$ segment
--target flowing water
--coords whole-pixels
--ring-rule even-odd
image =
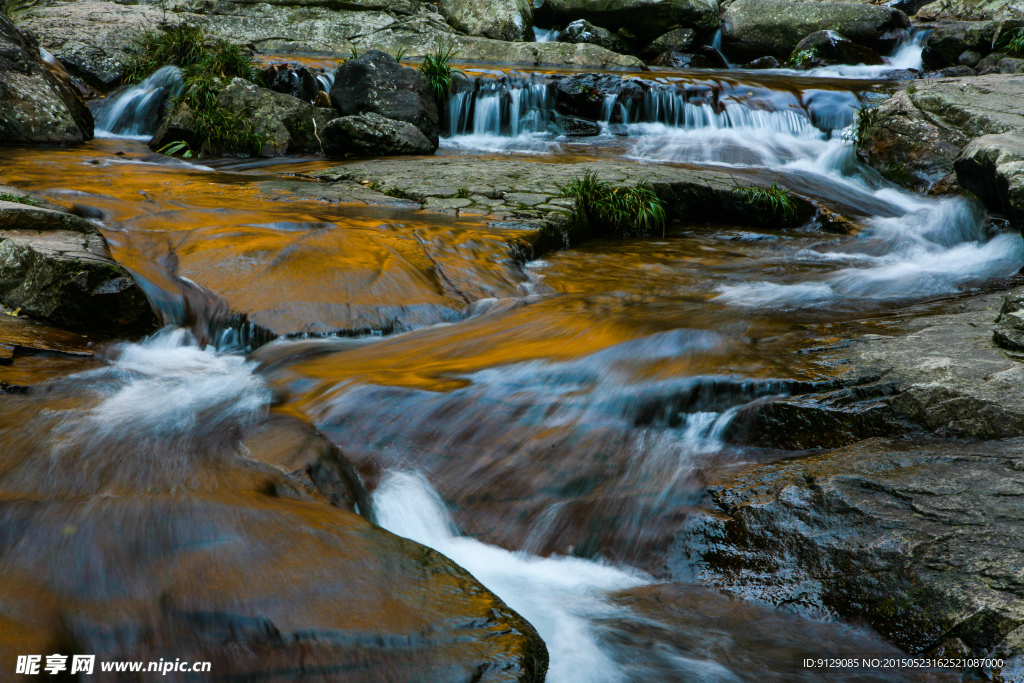
[[[737,446],[728,436],[730,417],[748,402],[830,382],[843,370],[820,352],[861,334],[896,334],[910,322],[1014,275],[1024,264],[1024,244],[1018,234],[1000,233],[977,206],[963,199],[920,197],[898,190],[858,164],[847,139],[854,108],[871,98],[869,84],[836,74],[671,73],[624,76],[604,101],[601,134],[580,139],[560,135],[549,73],[475,72],[452,95],[442,155],[512,154],[544,164],[586,158],[715,167],[772,180],[847,210],[860,231],[849,237],[809,229],[767,230],[674,223],[663,240],[593,242],[524,264],[506,246],[516,231],[450,215],[309,200],[289,194],[281,176],[334,165],[314,158],[179,161],[153,155],[134,136],[145,135],[153,109],[175,87],[173,73],[158,74],[107,105],[99,120],[109,136],[75,150],[0,149],[4,183],[37,190],[101,220],[115,255],[139,277],[169,328],[137,343],[50,338],[51,349],[0,367],[0,380],[46,386],[23,396],[0,396],[5,443],[17,445],[12,480],[25,495],[42,496],[60,489],[107,491],[155,485],[154,478],[189,485],[199,461],[275,414],[313,423],[346,453],[372,491],[375,523],[438,550],[459,563],[529,620],[549,645],[552,681],[952,680],[939,672],[819,674],[796,665],[802,656],[893,654],[897,650],[863,627],[824,621],[739,602],[694,585],[689,568],[678,563],[675,535],[701,497],[703,482],[720,468],[792,455]],[[109,458],[139,449],[151,445],[152,463],[128,479]],[[47,453],[48,478],[27,454]],[[243,330],[228,311],[245,312],[252,327]],[[74,341],[93,356],[70,356]]]

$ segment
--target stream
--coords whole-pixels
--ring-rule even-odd
[[[859,228],[855,235],[674,222],[662,240],[598,240],[522,263],[508,253],[513,229],[448,214],[310,200],[272,189],[281,174],[303,175],[339,164],[316,158],[178,160],[155,155],[145,146],[156,103],[177,88],[174,73],[163,71],[98,114],[101,136],[78,149],[0,149],[5,184],[44,192],[99,219],[116,258],[138,276],[168,327],[136,344],[89,338],[93,358],[40,354],[0,370],[0,380],[47,387],[23,397],[0,396],[5,436],[17,452],[34,453],[56,473],[63,458],[76,458],[76,484],[26,468],[18,477],[28,496],[63,490],[108,470],[129,452],[147,452],[146,477],[188,481],[191,459],[270,414],[297,416],[322,430],[356,466],[372,493],[372,519],[389,531],[434,548],[461,565],[534,625],[549,647],[551,682],[682,681],[952,681],[954,673],[910,670],[819,672],[799,667],[802,657],[896,655],[900,651],[864,626],[742,602],[700,586],[683,559],[675,538],[713,471],[794,455],[737,445],[727,432],[732,414],[751,401],[832,380],[846,369],[821,352],[866,334],[892,335],[1016,274],[1024,263],[1021,235],[999,230],[979,206],[961,198],[918,196],[898,189],[857,162],[849,137],[855,108],[870,100],[881,66],[798,72],[663,72],[627,75],[623,80],[648,79],[641,97],[609,96],[598,136],[573,138],[559,134],[546,73],[468,67],[451,99],[440,156],[511,156],[546,165],[585,158],[710,167],[777,182],[844,212]],[[919,35],[892,57],[889,69],[920,66]],[[256,327],[277,338],[260,345]],[[227,311],[247,313],[243,327]]]

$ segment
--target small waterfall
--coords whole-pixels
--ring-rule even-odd
[[[334,83],[334,74],[330,72],[316,74],[316,79],[319,89],[329,93]]]
[[[546,132],[554,117],[554,102],[550,92],[550,82],[542,77],[532,76],[526,77],[506,76],[499,79],[483,78],[462,80],[460,89],[450,96],[447,109],[448,121],[448,133],[450,137],[466,135],[483,136],[506,136],[514,138],[521,135]]]
[[[155,72],[138,85],[128,87],[122,91],[98,113],[96,131],[98,137],[128,137],[148,139],[154,134],[165,104],[181,92],[183,85],[182,73],[179,68],[172,66],[165,66]]]
[[[540,43],[553,42],[557,42],[561,34],[561,31],[554,29],[542,29],[535,26],[534,25],[533,30],[535,38],[535,42]]]

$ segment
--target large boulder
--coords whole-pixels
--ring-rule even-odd
[[[873,50],[853,42],[835,31],[828,30],[813,33],[799,42],[794,49],[790,57],[790,63],[801,69],[810,63],[816,66],[818,61],[824,65],[837,64],[859,64],[878,65],[883,64],[882,58]],[[810,55],[810,59],[802,59],[806,55]]]
[[[329,157],[368,156],[419,155],[433,154],[437,150],[438,144],[427,139],[420,130],[410,123],[387,118],[375,113],[364,114],[342,117],[330,121],[321,133],[324,152]]]
[[[1024,2],[1020,0],[937,0],[918,9],[917,14],[919,19],[933,20],[946,19],[974,21],[985,20],[1024,19]]]
[[[72,84],[50,69],[42,59],[39,46],[34,39],[20,32],[6,16],[0,13],[0,144],[38,144],[61,145],[80,143],[92,139],[94,124],[90,111]]]
[[[314,73],[304,66],[293,67],[286,64],[275,64],[266,68],[262,73],[262,82],[268,88],[276,92],[292,96],[309,103],[314,103],[320,90],[320,86]]]
[[[227,148],[208,142],[199,148],[204,154],[257,154],[270,157],[303,152],[319,152],[321,146],[317,135],[335,115],[332,110],[318,107],[294,97],[267,89],[236,77],[218,95],[217,102],[231,113],[241,113],[252,125],[255,131],[264,136],[265,141],[261,149],[247,149]],[[183,139],[195,148],[199,139],[192,113],[184,103],[179,103],[161,124],[150,144],[151,148],[158,149],[171,142]]]
[[[670,30],[678,28],[693,28],[705,33],[712,31],[719,23],[719,8],[716,0],[546,0],[537,10],[538,18],[543,17],[545,24],[556,24],[563,25],[579,19],[585,19],[596,25],[612,30],[620,30],[626,35],[632,35],[641,46],[647,44]]]
[[[372,50],[354,59],[348,60],[338,68],[330,95],[336,110],[344,117],[360,114],[374,113],[387,118],[412,124],[437,148],[439,137],[439,115],[437,105],[422,73],[415,69],[401,66],[395,58],[379,50]]]
[[[1024,229],[1024,128],[1017,132],[982,136],[970,142],[955,161],[955,167],[960,184],[963,188],[975,193],[990,209],[1006,215],[1017,229]]]
[[[974,22],[970,21],[944,21],[928,25],[930,32],[922,54],[923,63],[926,69],[940,69],[964,63],[965,53],[976,52],[979,56],[977,63],[991,52],[1005,29],[1001,22],[993,21]]]
[[[0,201],[0,300],[32,317],[67,329],[113,336],[125,336],[146,333],[156,328],[157,320],[148,300],[131,275],[112,259],[107,243],[93,223],[69,214],[23,204]]]
[[[620,53],[628,53],[632,51],[630,47],[622,38],[608,30],[592,24],[585,20],[581,19],[570,23],[560,34],[558,40],[562,42],[578,44],[579,43],[587,43],[599,46]]]
[[[532,2],[528,0],[439,0],[438,10],[448,23],[458,30],[469,35],[508,41],[523,41],[531,39],[534,11]]]
[[[829,2],[791,2],[784,0],[736,0],[723,15],[722,39],[728,53],[744,59],[770,55],[781,59],[788,58],[802,38],[818,31],[830,30],[840,33],[848,39],[882,53],[888,53],[911,26],[905,13],[885,7],[864,4]]]

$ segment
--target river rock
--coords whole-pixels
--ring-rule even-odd
[[[106,242],[95,225],[76,216],[47,209],[0,201],[0,301],[30,316],[67,329],[113,336],[132,336],[155,330],[157,320],[146,296],[129,273],[112,259]]]
[[[485,37],[505,41],[519,41],[532,40],[533,4],[530,0],[439,0],[438,10],[448,23],[456,29],[468,35]]]
[[[664,52],[649,62],[649,66],[683,69],[702,69],[711,68],[715,65],[703,55],[686,54],[677,52]]]
[[[797,44],[790,56],[789,62],[796,64],[796,68],[809,68],[809,64],[817,60],[822,62],[826,65],[833,64],[858,64],[879,65],[884,63],[881,57],[873,50],[857,44],[834,31],[818,31],[806,37]],[[811,55],[811,59],[804,60],[800,57],[805,54]]]
[[[558,78],[555,85],[555,107],[559,113],[591,120],[602,120],[606,99],[612,97],[638,98],[643,96],[643,86],[632,81],[624,81],[620,77],[604,74],[576,74]]]
[[[565,136],[576,137],[595,136],[600,134],[600,125],[593,121],[569,116],[560,116],[557,121],[558,128]]]
[[[1024,3],[1019,0],[938,0],[921,7],[917,12],[918,18],[931,21],[945,19],[973,21],[988,20],[1024,19]]]
[[[1002,58],[997,64],[999,72],[1003,74],[1019,74],[1024,73],[1024,59],[1014,58]]]
[[[75,87],[51,71],[42,59],[38,43],[32,38],[20,32],[6,16],[0,14],[0,144],[36,144],[63,145],[80,143],[92,139],[94,124],[91,113]]]
[[[1024,621],[1024,608],[1017,591],[1024,562],[1024,545],[1013,530],[1024,520],[1022,440],[963,444],[912,443],[875,439],[823,454],[762,465],[744,466],[721,477],[710,486],[705,511],[692,517],[680,539],[676,566],[681,573],[693,567],[704,582],[736,595],[811,615],[862,619],[909,654],[957,652],[982,658],[998,650],[1008,659],[1023,655],[1015,631]]]
[[[437,105],[422,73],[415,69],[401,66],[391,55],[372,49],[356,59],[348,60],[338,68],[330,95],[335,107],[342,117],[371,113],[394,120],[407,122],[415,126],[435,149],[439,143],[439,115]]]
[[[736,0],[723,15],[722,36],[727,53],[743,58],[756,58],[767,54],[782,59],[788,57],[802,38],[816,32],[829,30],[838,32],[850,40],[881,53],[887,53],[910,26],[909,18],[900,11],[872,5],[832,2],[790,2],[783,0]]]
[[[895,182],[913,189],[926,190],[954,172],[953,163],[970,140],[985,135],[996,134],[1024,129],[1024,115],[1016,104],[1024,95],[1024,77],[989,75],[963,79],[945,79],[932,82],[916,81],[882,104],[871,116],[872,122],[857,149],[860,158]]]
[[[926,69],[934,70],[941,69],[961,63],[960,58],[965,52],[974,51],[983,57],[992,51],[993,43],[1000,26],[999,22],[992,21],[980,22],[959,21],[955,22],[938,22],[928,26],[931,30],[922,53],[922,61]]]
[[[261,149],[215,149],[207,142],[200,151],[212,154],[256,154],[270,157],[293,153],[322,151],[316,132],[323,129],[334,116],[334,111],[318,107],[294,97],[263,88],[243,79],[234,78],[218,96],[218,103],[231,112],[243,112],[246,119],[251,122],[256,132],[262,133],[266,140]],[[151,149],[159,149],[172,141],[185,140],[195,148],[197,144],[192,115],[185,103],[179,103],[160,125],[150,144]]]
[[[375,113],[362,114],[337,118],[329,122],[324,128],[320,135],[324,143],[323,148],[326,155],[331,157],[364,156],[424,155],[435,153],[438,146],[436,142],[429,141],[418,128],[410,123],[387,118]]]
[[[581,19],[567,25],[559,36],[559,41],[569,43],[587,43],[599,46],[618,53],[632,53],[630,46],[619,36],[606,29],[596,26],[585,20]]]
[[[538,17],[547,25],[555,24],[562,25],[581,19],[610,30],[626,29],[641,45],[649,43],[670,30],[678,28],[688,28],[707,33],[717,27],[719,14],[718,4],[712,0],[580,0],[546,0],[537,10]]]
[[[1010,55],[1000,52],[993,52],[983,57],[974,67],[978,75],[986,75],[992,73],[999,73],[998,62]]]
[[[314,103],[320,90],[316,76],[306,67],[294,67],[283,64],[277,64],[266,68],[262,73],[262,80],[264,85],[271,90],[288,95],[310,103]]]
[[[661,35],[650,43],[641,51],[641,55],[646,59],[651,59],[665,52],[685,52],[693,43],[696,37],[696,32],[690,28],[680,28]]]
[[[982,136],[970,142],[955,161],[955,169],[961,186],[974,193],[992,210],[1007,216],[1017,229],[1024,229],[1024,128],[1017,132]]]

